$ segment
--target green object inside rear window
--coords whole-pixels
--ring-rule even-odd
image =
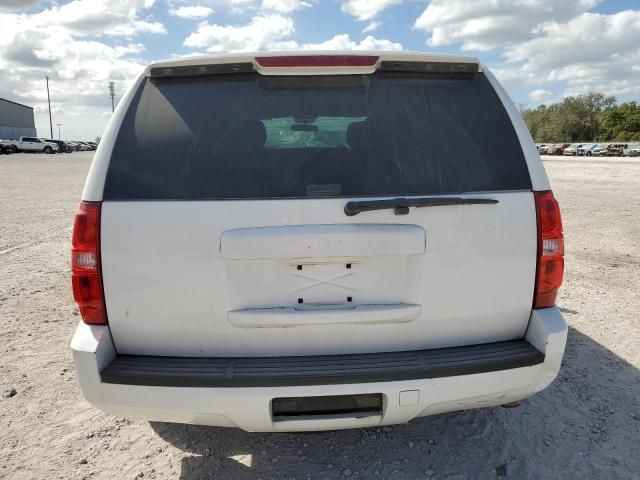
[[[347,135],[347,129],[351,123],[364,121],[367,117],[338,117],[320,116],[313,118],[298,118],[288,117],[265,119],[261,120],[266,130],[266,138],[265,147],[273,149],[319,148],[348,148]]]

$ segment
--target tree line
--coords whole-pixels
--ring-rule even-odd
[[[534,109],[526,108],[521,108],[521,113],[535,141],[541,143],[626,141],[640,141],[640,106],[634,101],[619,104],[614,96],[607,96],[601,93],[592,92],[582,95],[565,98],[562,102],[549,105],[541,105]]]

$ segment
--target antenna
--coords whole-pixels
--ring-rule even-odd
[[[111,81],[108,83],[112,106],[112,112],[114,112],[114,107],[115,89],[115,85],[113,81]]]

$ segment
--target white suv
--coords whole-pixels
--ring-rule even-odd
[[[396,424],[429,414],[504,404],[525,398],[547,387],[559,373],[568,328],[554,301],[563,276],[563,236],[559,210],[534,144],[516,108],[490,72],[474,58],[414,53],[355,53],[307,52],[298,54],[242,54],[173,59],[151,64],[126,94],[106,130],[92,164],[74,225],[72,255],[73,290],[82,318],[71,344],[79,383],[87,400],[106,412],[128,418],[236,427],[251,431],[293,431],[335,429]]]

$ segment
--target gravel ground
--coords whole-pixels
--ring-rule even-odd
[[[53,156],[20,154],[0,157],[0,478],[23,479],[218,478],[223,479],[274,478],[515,479],[586,478],[637,479],[640,474],[640,349],[637,317],[640,307],[640,159],[545,158],[545,163],[563,211],[566,236],[567,272],[559,302],[571,327],[564,365],[555,384],[515,409],[492,408],[427,417],[397,427],[309,434],[253,434],[231,429],[126,421],[102,414],[84,401],[75,381],[69,343],[79,317],[72,303],[68,270],[70,226],[92,154],[86,153]]]

